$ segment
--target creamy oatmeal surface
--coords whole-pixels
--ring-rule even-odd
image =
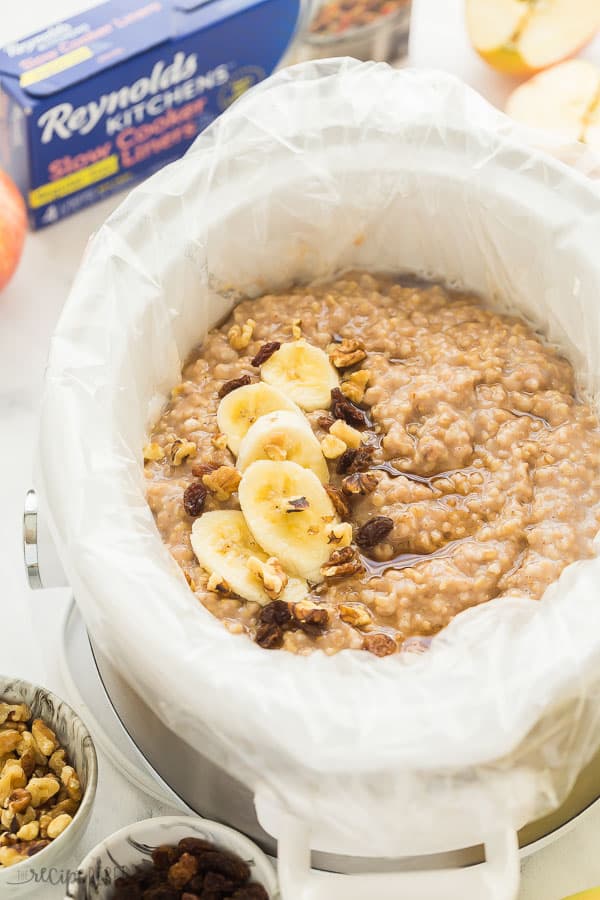
[[[592,540],[600,524],[600,429],[591,407],[576,399],[572,366],[521,320],[488,312],[474,296],[449,292],[439,286],[354,273],[332,283],[275,294],[240,303],[225,324],[211,332],[187,366],[144,451],[148,500],[163,538],[199,600],[234,633],[245,632],[263,646],[305,653],[317,648],[332,653],[345,648],[363,648],[379,655],[419,646],[467,608],[507,594],[537,599],[568,563],[592,555]],[[256,570],[268,601],[242,600],[226,581],[200,565],[190,542],[193,522],[211,523],[211,510],[240,510],[237,462],[217,424],[217,410],[223,397],[233,398],[246,383],[262,383],[279,351],[274,343],[307,345],[327,352],[340,385],[321,408],[303,412],[321,446],[329,473],[328,493],[341,526],[327,525],[332,557],[317,584],[308,578],[306,604],[290,582],[282,593],[277,562],[269,548],[267,572]],[[301,496],[287,499],[289,518],[295,525],[312,511],[296,508],[307,501]],[[268,445],[268,459],[286,459],[277,449]]]

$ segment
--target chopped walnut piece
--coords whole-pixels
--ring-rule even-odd
[[[362,402],[366,391],[366,387],[370,378],[370,372],[364,368],[351,374],[341,383],[340,388],[345,397],[354,403],[358,403]]]
[[[25,703],[15,704],[8,704],[4,702],[0,702],[0,724],[4,724],[7,720],[12,723],[16,722],[25,723],[31,718],[32,714],[31,710]]]
[[[143,455],[144,461],[159,461],[165,459],[165,452],[159,444],[155,442],[152,442],[144,446],[143,451]]]
[[[7,799],[15,790],[26,786],[26,777],[18,760],[9,758],[4,764],[0,778],[0,807],[4,804]]]
[[[263,344],[263,345],[251,361],[251,364],[255,367],[260,367],[265,362],[281,347],[281,343],[277,341],[273,341]]]
[[[214,471],[219,468],[220,463],[197,463],[192,465],[191,470],[193,476],[197,478],[202,478],[202,476],[209,473]]]
[[[58,742],[55,733],[39,718],[33,721],[31,728],[31,732],[41,752],[47,757],[51,756],[58,746]]]
[[[379,657],[382,657],[394,654],[398,648],[396,641],[391,637],[386,634],[374,632],[366,635],[363,642],[363,649]]]
[[[324,456],[328,459],[335,459],[342,456],[342,455],[346,450],[346,445],[343,441],[331,434],[327,434],[321,441],[321,449]]]
[[[317,421],[318,426],[323,430],[328,432],[333,424],[337,420],[329,414],[323,414],[318,416]]]
[[[0,849],[0,867],[8,867],[16,864],[26,859],[27,855],[18,851],[16,848],[6,846],[2,846]]]
[[[245,374],[237,378],[232,379],[224,383],[218,390],[218,397],[221,399],[233,391],[240,387],[245,386],[251,383],[252,379],[250,375]]]
[[[216,573],[212,573],[209,578],[207,584],[207,589],[223,595],[231,595],[231,588],[224,578]]]
[[[334,422],[330,429],[330,433],[344,442],[346,446],[352,449],[358,449],[361,445],[362,442],[361,433],[341,419],[339,419]]]
[[[346,547],[350,545],[352,541],[353,533],[352,525],[348,522],[330,524],[326,529],[328,536],[328,543],[341,547]]]
[[[326,628],[329,623],[329,611],[324,607],[318,605],[310,600],[303,600],[292,604],[291,608],[294,619],[299,623],[301,627],[309,626],[310,628],[321,629]]]
[[[323,485],[332,503],[337,514],[343,519],[348,518],[350,511],[349,507],[341,492],[332,484],[330,483]]]
[[[234,492],[237,491],[241,478],[240,472],[235,467],[223,465],[214,471],[203,475],[202,480],[206,488],[215,494],[217,500],[222,501],[229,499]]]
[[[216,449],[222,450],[226,449],[227,445],[227,435],[223,433],[217,433],[211,438],[211,442]]]
[[[228,332],[228,340],[233,349],[240,351],[248,347],[253,335],[254,329],[256,324],[254,320],[249,318],[242,326],[236,324],[231,327]]]
[[[72,817],[65,813],[64,813],[52,819],[47,828],[47,836],[51,839],[57,838],[68,826],[72,821]]]
[[[363,606],[354,605],[340,604],[338,608],[339,614],[342,621],[355,627],[363,627],[370,624],[372,620],[371,614],[367,608]]]
[[[30,792],[22,788],[20,788],[13,791],[8,798],[8,809],[15,815],[23,813],[30,806],[32,798]]]
[[[62,770],[60,775],[61,781],[67,792],[69,798],[78,802],[81,798],[81,787],[78,775],[77,774],[72,766],[65,766]]]
[[[34,777],[30,779],[26,786],[31,796],[31,805],[35,808],[46,804],[49,799],[59,792],[60,786],[58,779],[53,776],[44,776],[42,777]]]
[[[327,349],[332,363],[336,368],[347,368],[360,362],[366,358],[367,354],[362,344],[358,341],[354,339],[344,339],[340,342],[335,342],[330,344]]]
[[[361,570],[363,566],[359,556],[355,548],[348,546],[334,550],[326,564],[321,567],[321,574],[327,577],[342,577],[354,574]]]
[[[370,472],[357,472],[345,477],[342,482],[342,489],[345,494],[350,495],[366,495],[372,493],[376,488],[378,484],[378,479],[376,475]]]
[[[35,840],[39,836],[40,826],[39,821],[34,820],[21,826],[16,835],[17,839],[23,841],[30,841]]]
[[[262,562],[259,558],[251,556],[248,560],[248,567],[251,573],[255,575],[262,583],[265,591],[269,597],[273,600],[277,599],[281,594],[285,588],[288,582],[288,576],[284,571],[278,559],[274,557],[270,557],[266,562]]]
[[[192,442],[187,440],[177,439],[171,444],[170,451],[170,461],[172,466],[179,466],[187,459],[196,455],[197,449],[196,445]]]
[[[59,776],[62,770],[67,763],[66,758],[66,751],[63,749],[59,749],[53,752],[48,761],[48,767],[53,773]]]
[[[188,853],[183,853],[177,862],[168,868],[168,882],[177,890],[182,890],[196,874],[199,868],[198,859],[194,856]]]
[[[0,757],[1,757],[15,750],[20,742],[21,740],[21,733],[15,729],[12,729],[0,732]]]

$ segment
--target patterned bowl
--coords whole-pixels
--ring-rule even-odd
[[[71,707],[50,691],[25,681],[0,675],[0,700],[12,703],[24,702],[31,707],[34,717],[43,719],[55,733],[80,778],[83,790],[81,804],[72,822],[64,832],[41,851],[28,859],[9,867],[0,867],[0,897],[4,900],[20,898],[35,890],[36,896],[43,897],[49,885],[59,883],[64,874],[57,864],[72,853],[88,821],[96,792],[97,782],[97,758],[92,738],[83,722]]]
[[[131,874],[136,866],[149,861],[153,849],[161,844],[176,845],[183,837],[195,837],[213,842],[219,848],[235,854],[247,861],[251,868],[253,881],[260,883],[266,890],[271,900],[276,900],[280,897],[274,868],[264,853],[249,839],[227,826],[200,818],[184,816],[166,816],[141,821],[117,831],[95,847],[83,860],[76,875],[69,883],[64,900],[108,900],[112,897],[115,880],[122,875]]]

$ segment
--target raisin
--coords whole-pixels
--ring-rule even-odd
[[[192,837],[188,837],[180,840],[178,844],[178,849],[181,854],[188,853],[197,856],[201,855],[206,852],[211,852],[215,850],[215,845],[208,841]]]
[[[116,879],[115,884],[115,900],[142,900],[142,889],[137,876],[124,876]]]
[[[262,608],[259,617],[260,624],[276,625],[283,629],[292,623],[292,616],[287,603],[281,600],[274,600]]]
[[[179,890],[165,884],[158,885],[145,890],[141,896],[143,900],[179,900],[180,895]],[[135,896],[127,894],[127,900]]]
[[[204,878],[203,887],[203,891],[210,891],[219,892],[224,895],[230,895],[236,888],[238,884],[234,881],[217,872],[207,872]]]
[[[374,449],[370,447],[362,446],[357,449],[348,449],[338,458],[337,471],[340,474],[352,474],[366,470],[371,466],[372,462],[371,457]]]
[[[259,645],[265,649],[278,649],[282,647],[283,643],[283,631],[279,625],[264,623],[258,626],[256,633],[255,640]]]
[[[231,900],[269,900],[269,896],[265,888],[261,885],[257,883],[250,883],[240,888],[231,895]]]
[[[152,860],[156,868],[161,869],[167,869],[176,862],[179,857],[179,853],[175,847],[168,845],[162,845],[155,848],[152,852]]]
[[[250,876],[250,869],[247,863],[238,857],[215,850],[214,851],[205,853],[202,857],[198,858],[199,871],[206,872],[216,872],[231,880],[237,884],[241,884],[247,881]]]
[[[367,413],[347,398],[338,387],[331,389],[331,409],[334,416],[338,419],[342,419],[355,428],[364,428],[369,427],[371,423]]]
[[[273,341],[263,344],[263,345],[251,361],[251,364],[255,367],[259,367],[267,361],[280,347],[281,343],[277,341]]]
[[[394,639],[383,633],[371,633],[365,636],[363,643],[363,649],[368,651],[379,657],[383,657],[395,653],[397,649],[397,645]]]
[[[190,517],[198,517],[203,511],[207,494],[207,489],[200,480],[189,485],[186,489],[183,496],[183,503],[185,511]]]
[[[228,394],[240,387],[250,384],[252,381],[251,375],[245,374],[237,378],[229,380],[222,385],[218,391],[218,397],[221,399]]]
[[[348,505],[341,492],[332,484],[325,484],[324,488],[331,500],[335,510],[342,519],[347,519],[350,511]]]
[[[355,535],[355,541],[360,547],[367,548],[372,547],[384,539],[393,528],[394,524],[392,518],[385,516],[375,516],[370,519],[359,528]]]

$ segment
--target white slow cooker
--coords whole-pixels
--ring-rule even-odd
[[[208,329],[225,316],[239,297],[352,268],[414,273],[479,292],[500,309],[518,310],[566,352],[595,403],[600,383],[600,253],[600,193],[583,175],[529,145],[529,137],[463,85],[446,75],[331,59],[283,71],[248,93],[198,139],[187,155],[135,189],[91,242],[53,340],[43,401],[37,487],[48,514],[52,535],[96,650],[101,672],[112,672],[150,713],[132,728],[144,749],[151,746],[156,721],[162,732],[154,768],[172,771],[184,799],[209,796],[233,826],[277,843],[284,900],[351,898],[514,898],[518,889],[517,829],[558,807],[600,742],[600,642],[597,558],[571,564],[538,604],[514,597],[492,602],[459,615],[423,655],[402,654],[380,661],[349,650],[332,657],[266,653],[248,640],[230,635],[195,599],[161,541],[144,497],[141,451],[149,427],[179,376],[182,362]],[[448,868],[438,855],[485,846],[485,863]],[[335,878],[310,869],[311,849],[316,863],[345,874]]]

